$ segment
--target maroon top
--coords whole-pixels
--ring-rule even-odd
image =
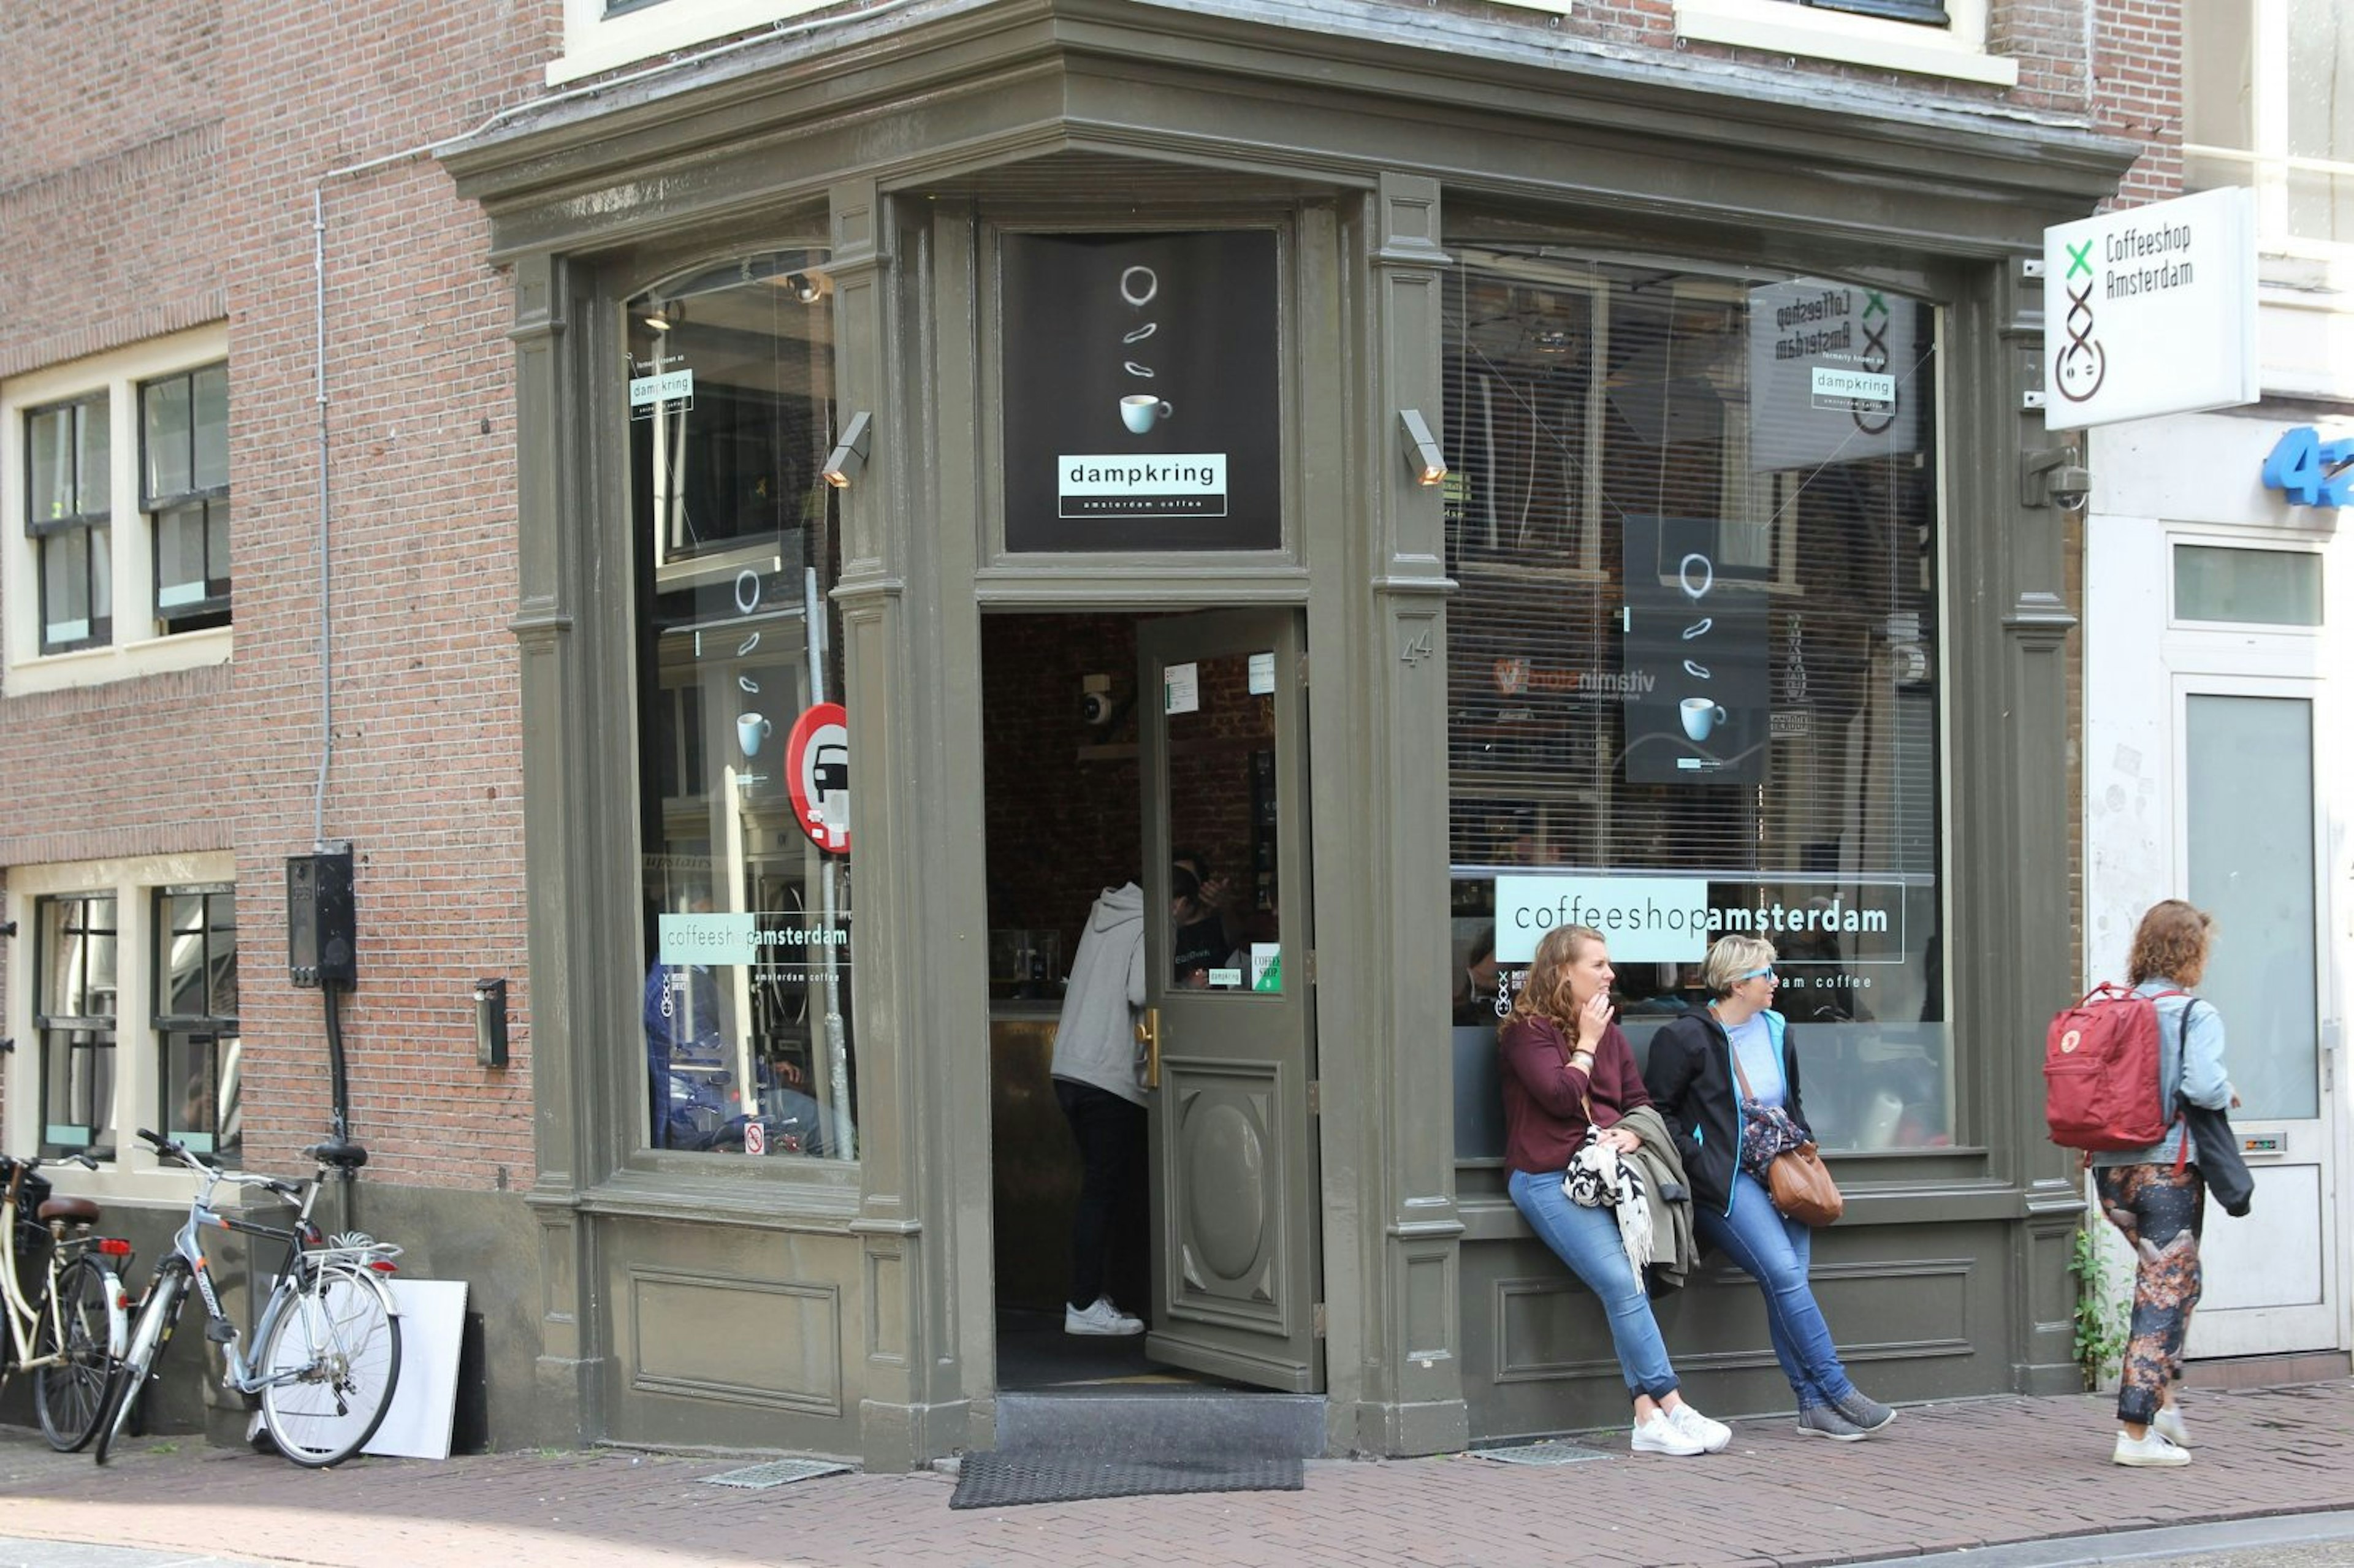
[[[1651,1101],[1625,1036],[1615,1022],[1608,1024],[1596,1048],[1592,1074],[1569,1066],[1564,1031],[1549,1018],[1524,1015],[1509,1020],[1499,1034],[1506,1132],[1505,1160],[1510,1169],[1535,1173],[1562,1172],[1582,1142],[1588,1124],[1585,1105],[1590,1096],[1594,1124],[1606,1128]]]

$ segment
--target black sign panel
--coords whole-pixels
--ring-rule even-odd
[[[1629,516],[1624,522],[1627,624],[1624,650],[1627,779],[1637,783],[1762,783],[1769,738],[1770,656],[1762,567],[1746,568],[1725,562],[1718,524],[1711,520]]]
[[[1278,549],[1281,542],[1276,236],[1262,229],[1169,234],[1065,235],[1008,234],[1002,241],[1005,545],[1013,552]]]

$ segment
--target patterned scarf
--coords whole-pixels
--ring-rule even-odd
[[[1589,1208],[1613,1207],[1622,1241],[1638,1284],[1644,1268],[1652,1261],[1650,1217],[1640,1170],[1630,1161],[1622,1160],[1614,1146],[1603,1139],[1602,1130],[1590,1125],[1584,1142],[1564,1172],[1564,1193],[1574,1202]]]

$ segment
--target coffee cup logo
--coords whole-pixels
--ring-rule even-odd
[[[740,715],[737,722],[739,746],[746,758],[757,758],[763,740],[773,732],[772,722],[760,714],[755,712]]]
[[[1688,697],[1680,704],[1681,721],[1685,733],[1695,743],[1705,742],[1713,728],[1729,718],[1726,709],[1707,697]]]
[[[1173,417],[1172,403],[1147,394],[1123,396],[1119,401],[1121,420],[1131,432],[1139,435],[1150,432],[1159,419]]]

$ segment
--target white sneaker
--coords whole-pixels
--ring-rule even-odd
[[[1681,1403],[1671,1408],[1665,1408],[1663,1412],[1671,1425],[1685,1436],[1700,1443],[1705,1453],[1722,1452],[1729,1444],[1732,1434],[1729,1426],[1703,1415],[1688,1403]]]
[[[2186,1466],[2192,1461],[2189,1451],[2176,1445],[2153,1426],[2140,1440],[2134,1439],[2121,1429],[2116,1436],[2112,1462],[2121,1466],[2152,1467]]]
[[[1131,1336],[1142,1332],[1144,1326],[1140,1319],[1122,1313],[1105,1297],[1100,1297],[1086,1308],[1066,1306],[1065,1330],[1067,1334],[1107,1337]]]
[[[1631,1449],[1636,1453],[1651,1453],[1682,1457],[1696,1456],[1707,1451],[1702,1442],[1680,1429],[1664,1413],[1656,1413],[1648,1419],[1638,1423],[1632,1430]]]
[[[2150,1424],[2151,1428],[2177,1446],[2187,1450],[2194,1446],[2188,1435],[2187,1426],[2178,1406],[2168,1405],[2160,1408]]]

